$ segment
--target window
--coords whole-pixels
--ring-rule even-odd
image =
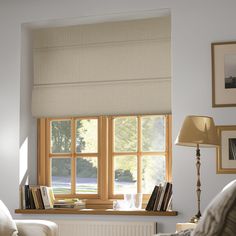
[[[39,143],[38,141],[39,161],[38,180],[39,184],[52,186],[55,194],[57,198],[76,197],[90,199],[91,204],[109,204],[110,199],[122,198],[124,193],[130,193],[143,192],[147,198],[152,191],[154,186],[166,180],[171,181],[171,115],[137,115],[135,116],[107,116],[89,117],[55,118],[39,119],[38,123]]]
[[[61,120],[53,119],[49,121],[50,151],[49,150],[50,164],[50,170],[49,174],[51,183],[55,194],[98,194],[98,180],[97,176],[98,164],[98,119],[96,118],[82,119],[72,118],[70,119]]]

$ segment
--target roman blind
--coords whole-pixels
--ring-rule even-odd
[[[112,114],[151,113],[166,113],[171,112],[171,70],[170,35],[170,17],[160,17],[147,19],[93,24],[64,27],[47,28],[34,30],[33,39],[34,79],[32,97],[32,112],[34,117],[43,117],[83,115]]]

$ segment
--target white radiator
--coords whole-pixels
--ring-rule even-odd
[[[127,222],[108,221],[110,222],[104,221],[92,221],[72,220],[53,220],[58,224],[59,228],[59,236],[152,236],[156,233],[157,229],[157,222]]]

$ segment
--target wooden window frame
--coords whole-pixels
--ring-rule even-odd
[[[172,181],[171,168],[172,163],[171,160],[171,136],[172,138],[171,131],[171,115],[124,115],[116,116],[110,116],[109,119],[109,166],[108,170],[110,178],[109,179],[109,193],[108,195],[110,199],[122,199],[124,195],[120,194],[114,194],[114,156],[121,156],[132,155],[137,156],[137,192],[141,192],[142,186],[142,156],[149,155],[160,155],[165,156],[166,166],[166,175],[165,179],[170,182]],[[164,152],[142,152],[141,142],[142,138],[142,130],[141,117],[147,117],[150,116],[165,116],[165,128],[166,138],[165,142],[166,146]],[[114,119],[122,117],[137,117],[137,139],[138,143],[136,152],[114,152]],[[143,198],[145,202],[150,198],[150,194],[143,194]]]
[[[87,205],[91,208],[112,208],[112,203],[114,199],[121,199],[123,195],[116,195],[112,193],[114,188],[113,183],[114,178],[113,165],[113,157],[115,153],[113,151],[113,119],[117,117],[125,117],[120,115],[115,116],[104,116],[82,117],[52,118],[40,118],[37,123],[38,129],[38,173],[37,177],[38,185],[44,185],[49,186],[51,185],[50,178],[50,159],[53,156],[59,158],[66,155],[62,154],[50,155],[50,121],[55,120],[74,120],[72,131],[72,135],[75,135],[75,120],[80,119],[98,119],[98,153],[88,154],[80,153],[82,154],[75,153],[75,143],[72,141],[71,157],[73,160],[78,156],[88,157],[92,155],[98,157],[98,194],[76,194],[75,191],[75,187],[73,190],[75,194],[64,194],[56,195],[56,198],[61,199],[66,198],[77,197],[87,199]],[[171,115],[162,115],[165,116],[166,126],[166,150],[164,154],[166,158],[166,181],[172,182],[172,153],[171,149],[172,143],[171,136]],[[134,152],[138,157],[138,190],[140,190],[141,183],[141,156],[143,155],[158,154],[160,152],[148,152],[142,153],[141,151],[141,121],[140,117],[153,116],[157,114],[153,114],[149,115],[126,115],[128,118],[133,116],[138,117],[138,152]],[[71,184],[75,186],[76,176],[75,164],[73,164],[74,168],[72,171],[73,179]],[[146,203],[150,195],[145,193],[144,198],[144,204]]]

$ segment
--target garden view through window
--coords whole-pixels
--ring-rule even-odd
[[[108,191],[110,199],[125,193],[134,193],[141,192],[145,194],[150,194],[154,186],[165,181],[169,173],[169,134],[170,130],[169,123],[169,115],[138,115],[136,116],[107,116],[76,118],[59,118],[47,119],[48,141],[48,153],[46,157],[49,161],[48,175],[50,184],[53,188],[54,194],[61,196],[75,196],[93,198],[99,198],[103,191]],[[109,186],[101,188],[101,183],[107,177]]]

